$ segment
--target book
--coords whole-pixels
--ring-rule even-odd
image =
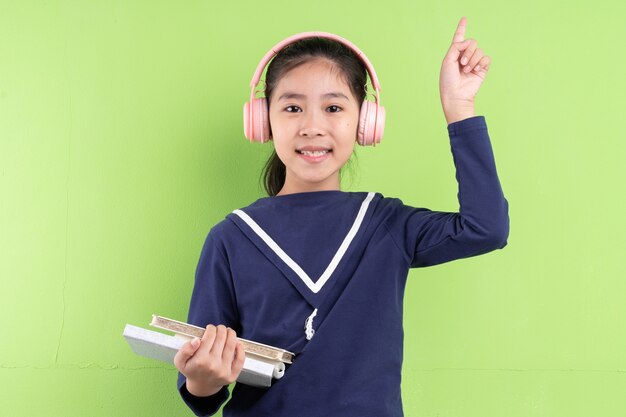
[[[125,327],[123,335],[135,354],[173,364],[174,357],[180,348],[188,341],[195,337],[202,338],[205,329],[197,326],[156,315],[153,315],[150,326],[163,330],[174,332],[173,336],[127,324]],[[280,379],[285,374],[285,364],[291,364],[295,356],[292,352],[244,339],[238,338],[245,348],[245,363],[237,381],[238,382],[257,387],[270,387],[273,379]]]

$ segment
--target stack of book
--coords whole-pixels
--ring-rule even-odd
[[[123,335],[134,352],[139,355],[173,364],[174,357],[180,348],[188,341],[195,337],[202,338],[206,329],[156,315],[153,316],[150,326],[175,333],[173,336],[127,324],[125,327]],[[273,379],[280,379],[285,373],[285,364],[291,364],[295,355],[285,350],[251,341],[239,338],[244,347],[246,356],[243,369],[237,381],[249,385],[259,387],[270,387]]]

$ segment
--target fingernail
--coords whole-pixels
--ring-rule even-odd
[[[479,69],[481,69],[479,65],[478,64],[475,68],[476,73],[477,72],[481,70]]]
[[[191,345],[193,348],[197,348],[200,342],[198,338],[194,338],[193,340],[192,338]]]
[[[461,61],[462,65],[464,65],[468,62],[468,58],[467,57],[463,57]]]

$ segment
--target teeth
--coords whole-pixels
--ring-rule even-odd
[[[320,156],[325,154],[328,153],[328,150],[323,150],[325,151],[300,151],[301,154],[309,156]]]

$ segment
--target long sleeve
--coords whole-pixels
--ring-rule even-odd
[[[188,323],[203,327],[209,324],[222,324],[232,328],[239,333],[239,329],[235,295],[233,287],[227,258],[217,245],[212,232],[207,236],[196,271],[195,283],[191,298],[188,319]],[[198,416],[214,415],[228,398],[229,394],[228,388],[224,387],[221,391],[211,397],[195,397],[187,391],[184,376],[179,371],[177,384],[181,397],[194,413]]]
[[[457,259],[480,255],[506,246],[509,230],[508,203],[503,194],[498,177],[493,153],[484,116],[476,116],[447,125],[458,185],[459,212],[443,212],[406,206],[399,201],[394,215],[387,224],[388,230],[400,248],[406,251],[406,256],[413,268],[435,265]]]

